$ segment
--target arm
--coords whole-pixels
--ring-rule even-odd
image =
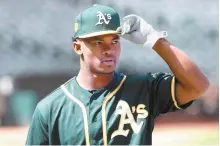
[[[165,32],[159,32],[154,30],[153,27],[140,17],[136,15],[129,15],[123,18],[124,21],[122,26],[117,30],[121,32],[121,36],[126,39],[131,41],[144,47],[150,47],[154,49],[164,60],[167,63],[177,79],[177,82],[175,86],[175,97],[180,105],[184,104],[194,99],[202,94],[209,86],[209,81],[193,62],[189,58],[185,53],[176,47],[171,44],[164,38],[168,34]]]
[[[206,91],[209,86],[209,82],[205,75],[201,72],[194,62],[182,51],[168,42],[166,39],[162,38],[157,41],[153,47],[153,48],[164,60],[169,66],[171,70],[174,74],[177,79],[176,88],[176,98],[179,104],[184,104],[196,98]]]
[[[33,115],[31,124],[30,125],[26,141],[26,145],[47,145],[49,144],[48,131],[48,127],[45,120],[43,116],[37,106],[36,109]]]

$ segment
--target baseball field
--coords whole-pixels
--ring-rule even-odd
[[[157,124],[153,133],[153,145],[158,146],[195,146],[214,145],[218,146],[219,131],[219,127],[217,122],[214,122],[210,123],[195,123],[189,124],[191,123],[183,124]],[[24,145],[28,129],[28,127],[1,127],[0,130],[0,146],[11,146]]]

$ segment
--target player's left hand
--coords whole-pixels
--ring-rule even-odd
[[[120,31],[123,38],[128,40],[137,44],[139,44],[145,47],[146,46],[148,46],[152,48],[158,39],[161,38],[167,37],[167,32],[165,31],[160,31],[162,32],[155,31],[151,25],[147,23],[144,19],[136,15],[132,14],[132,15],[125,16],[123,19],[122,25],[118,28],[118,31]]]

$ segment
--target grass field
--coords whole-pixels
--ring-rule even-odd
[[[153,145],[158,146],[191,146],[214,145],[218,145],[218,137],[219,133],[218,128],[218,123],[205,123],[207,124],[195,123],[191,124],[187,123],[188,124],[164,124],[156,125],[155,129],[153,133]],[[24,145],[28,129],[28,127],[2,127],[4,128],[0,128],[0,146],[10,146]]]

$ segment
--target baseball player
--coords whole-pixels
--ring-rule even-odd
[[[148,145],[152,145],[152,134],[155,118],[161,114],[187,108],[192,102],[195,99],[205,92],[209,86],[209,81],[190,58],[182,51],[170,43],[165,39],[167,33],[154,30],[153,27],[140,17],[136,15],[129,15],[123,18],[121,25],[119,15],[114,9],[107,6],[99,5],[93,5],[80,13],[77,17],[74,24],[73,48],[80,58],[80,69],[78,75],[69,80],[38,103],[31,122],[26,143],[28,145],[49,145]],[[125,75],[115,71],[120,55],[120,39],[121,37],[146,48],[151,48],[157,52],[169,66],[173,74],[163,73],[148,73],[141,75]]]

